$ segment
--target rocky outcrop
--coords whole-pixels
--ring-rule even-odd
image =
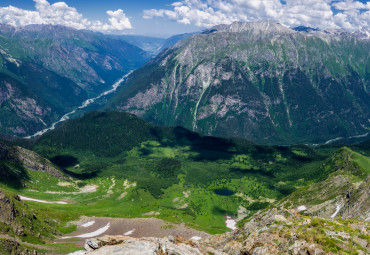
[[[296,255],[305,254],[314,254],[318,255],[327,254],[368,254],[370,251],[369,233],[370,229],[370,224],[366,222],[356,221],[339,221],[332,219],[314,218],[303,215],[294,210],[275,209],[275,208],[260,213],[256,215],[240,229],[222,235],[218,235],[202,240],[195,241],[191,240],[185,240],[180,237],[154,238],[142,238],[138,239],[124,236],[107,236],[87,240],[85,247],[86,251],[78,254],[179,254],[183,255],[192,254],[208,254],[220,255],[233,254],[237,255],[248,254],[260,255],[271,254],[292,254]]]
[[[39,242],[46,238],[51,238],[59,233],[55,228],[59,221],[50,219],[45,215],[30,208],[24,203],[20,199],[17,195],[11,192],[7,192],[0,190],[0,239],[3,238],[19,242],[23,237],[31,237]]]
[[[20,186],[24,186],[25,182],[28,178],[28,174],[27,170],[37,171],[44,172],[48,173],[62,180],[69,180],[69,178],[64,174],[47,159],[41,156],[35,152],[28,150],[18,146],[13,147],[9,147],[4,144],[0,142],[0,181],[4,183],[11,184],[15,184],[19,187]]]
[[[181,41],[163,52],[156,58],[132,74],[126,84],[112,100],[109,107],[111,109],[130,112],[141,116],[145,119],[162,125],[181,126],[209,135],[228,137],[240,137],[260,144],[315,143],[338,137],[357,135],[366,133],[370,124],[368,118],[370,111],[369,72],[368,68],[370,40],[343,31],[339,33],[317,32],[308,33],[296,31],[271,21],[247,23],[236,22],[230,25],[221,25]]]
[[[283,210],[271,209],[253,217],[243,228],[230,233],[205,240],[203,245],[210,246],[214,249],[230,254],[332,254],[352,254],[356,252],[360,254],[365,254],[370,251],[367,243],[365,247],[352,246],[352,242],[360,236],[364,235],[368,235],[370,225],[365,222],[356,222],[352,224],[351,221],[338,221],[330,219],[318,218],[313,218],[302,215],[294,210]],[[338,230],[342,230],[344,238],[340,238],[341,242],[337,242],[338,238]]]
[[[86,254],[93,254],[98,255],[113,254],[111,255],[120,254],[129,254],[152,255],[166,254],[173,255],[177,254],[186,255],[203,255],[197,247],[195,243],[191,241],[186,241],[180,237],[154,238],[133,238],[125,236],[105,236],[100,238],[90,239],[86,241],[85,246]]]
[[[20,243],[14,240],[4,239],[0,239],[0,242],[1,254],[8,254],[27,255],[35,255],[39,254],[38,249],[34,249],[29,246],[26,247],[24,246]]]
[[[12,148],[12,150],[14,157],[20,161],[24,167],[30,170],[37,171],[45,172],[50,174],[51,175],[63,180],[68,180],[70,179],[59,170],[61,169],[56,168],[49,160],[41,156],[35,152],[33,151],[28,150],[18,146]]]

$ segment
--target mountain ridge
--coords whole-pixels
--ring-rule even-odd
[[[331,137],[359,135],[366,133],[368,126],[369,107],[370,59],[367,53],[370,48],[370,41],[360,39],[347,32],[338,35],[298,32],[276,23],[267,22],[245,23],[236,22],[230,25],[221,25],[181,41],[164,51],[130,76],[127,83],[108,104],[107,108],[135,113],[147,120],[163,125],[180,125],[208,135],[241,137],[259,143],[267,144],[304,143],[324,141]]]
[[[32,25],[24,27],[16,27],[0,24],[0,73],[1,77],[0,84],[0,108],[1,122],[0,131],[7,135],[26,136],[43,129],[58,120],[66,113],[72,110],[86,100],[106,90],[125,74],[141,65],[150,57],[146,52],[131,44],[92,31],[78,30],[62,26],[42,25]]]

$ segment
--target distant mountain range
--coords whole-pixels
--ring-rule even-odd
[[[58,119],[62,115],[88,98],[107,89],[118,79],[129,71],[135,69],[144,63],[150,58],[150,54],[135,46],[121,40],[111,38],[102,34],[85,31],[77,30],[61,26],[39,25],[34,25],[18,28],[7,25],[0,25],[0,132],[6,134],[24,136],[44,128]]]
[[[154,57],[166,48],[174,45],[179,41],[195,34],[197,33],[185,33],[183,34],[175,35],[168,38],[167,39],[147,36],[129,35],[120,35],[118,36],[114,35],[111,37],[121,40],[125,41],[129,43],[138,47],[147,52],[152,56]]]
[[[370,38],[368,29],[351,33],[340,30],[330,29],[323,31],[303,27],[292,29],[271,21],[262,21],[253,23],[236,22],[230,25],[219,25],[183,40],[164,51],[130,76],[127,83],[110,102],[107,108],[112,110],[127,111],[138,115],[149,121],[162,125],[180,125],[208,135],[241,137],[262,144],[286,144],[311,142],[316,143],[339,137],[360,135],[368,132],[370,115]]]
[[[45,128],[65,114],[81,104],[84,100],[91,98],[111,87],[114,82],[130,71],[139,67],[161,51],[164,47],[171,46],[181,39],[191,35],[190,34],[178,35],[167,39],[142,36],[123,36],[106,35],[85,30],[78,30],[62,26],[42,25],[31,25],[18,28],[0,23],[0,133],[8,135],[25,136]]]

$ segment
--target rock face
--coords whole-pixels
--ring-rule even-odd
[[[362,222],[350,223],[350,221],[344,221],[338,222],[334,220],[305,217],[293,210],[283,210],[271,209],[255,216],[239,230],[223,235],[214,237],[204,241],[203,245],[210,245],[213,249],[230,254],[353,254],[358,252],[365,254],[369,251],[370,246],[366,245],[365,247],[353,246],[351,244],[356,238],[364,233],[368,233],[370,227],[368,223]],[[339,234],[339,228],[342,232],[341,243],[336,242]],[[282,221],[276,220],[282,218],[286,219]]]
[[[0,182],[1,182],[14,187],[17,188],[24,186],[25,181],[29,178],[28,174],[26,170],[27,169],[35,171],[46,172],[62,180],[66,180],[69,178],[64,174],[57,168],[48,160],[42,157],[38,154],[34,152],[17,146],[15,147],[9,147],[0,142]]]
[[[331,138],[364,134],[369,126],[370,103],[370,61],[370,39],[362,35],[340,31],[297,31],[270,21],[247,23],[236,22],[230,25],[221,25],[181,41],[174,46],[162,52],[159,56],[131,75],[127,83],[112,100],[108,108],[123,111],[127,111],[141,116],[145,119],[159,124],[184,126],[208,135],[241,137],[261,144],[272,143],[278,144],[325,141]]]
[[[88,98],[106,89],[130,70],[135,69],[144,63],[150,57],[144,51],[121,40],[88,31],[81,31],[61,26],[41,25],[33,25],[17,28],[0,23],[0,133],[22,136],[34,133],[55,121],[72,108],[79,105]]]
[[[200,255],[202,254],[198,249],[194,247],[196,245],[191,241],[184,241],[181,237],[155,238],[140,238],[140,239],[123,236],[104,236],[104,237],[95,239],[91,239],[86,242],[85,248],[89,254],[103,255],[108,254],[113,254],[111,255],[120,254],[135,254],[146,255],[169,254],[173,255],[177,254],[186,255]]]

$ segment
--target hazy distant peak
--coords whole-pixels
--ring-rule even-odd
[[[263,20],[265,21],[249,22],[232,22],[234,23],[228,25],[224,24],[215,26],[210,29],[203,32],[203,33],[222,32],[238,32],[236,33],[251,32],[257,34],[261,33],[274,34],[279,33],[283,34],[290,33],[294,33],[294,31],[290,28],[271,20]]]
[[[355,31],[351,34],[361,39],[370,39],[370,28],[366,27],[364,27],[360,30]]]

